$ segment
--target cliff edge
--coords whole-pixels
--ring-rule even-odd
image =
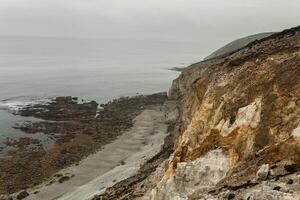
[[[221,199],[300,199],[300,178],[297,174],[300,168],[300,27],[296,27],[254,42],[239,50],[227,56],[195,64],[189,67],[174,81],[169,93],[169,98],[179,101],[180,115],[176,127],[176,135],[175,150],[166,163],[162,177],[157,186],[143,198],[148,199]]]
[[[274,200],[281,199],[292,200],[300,199],[300,34],[300,27],[295,27],[254,42],[228,55],[197,63],[187,67],[173,83],[168,95],[173,107],[166,112],[166,118],[171,118],[169,133],[169,147],[162,150],[171,152],[170,156],[154,166],[150,172],[141,170],[142,178],[134,177],[107,190],[105,194],[94,198],[97,199],[133,199],[156,200],[194,200],[198,199],[207,200],[230,199],[256,200],[263,199]]]

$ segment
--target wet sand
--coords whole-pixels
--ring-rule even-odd
[[[165,124],[164,113],[161,108],[161,106],[154,106],[150,109],[147,109],[135,118],[133,127],[120,136],[113,142],[107,145],[101,150],[96,153],[89,156],[81,161],[79,165],[70,167],[61,171],[60,174],[71,174],[75,176],[69,180],[62,183],[57,182],[47,186],[47,182],[41,185],[36,188],[29,190],[30,196],[25,199],[30,200],[86,200],[91,199],[93,196],[102,192],[107,188],[122,180],[123,180],[133,175],[139,170],[140,166],[160,151],[161,147],[164,143],[164,139],[167,133],[167,125]],[[40,191],[34,195],[33,193],[37,191]]]

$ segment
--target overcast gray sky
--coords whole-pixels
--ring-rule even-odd
[[[300,24],[300,0],[0,0],[0,35],[29,35],[48,36],[112,38],[148,39],[159,40],[167,39],[201,41],[214,39],[221,42],[259,32],[276,31],[295,26]]]

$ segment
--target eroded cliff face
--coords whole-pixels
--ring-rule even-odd
[[[300,199],[300,178],[296,174],[300,167],[300,26],[274,35],[260,41],[252,43],[246,47],[228,56],[194,64],[183,71],[179,78],[174,81],[168,95],[170,99],[177,100],[180,106],[179,117],[175,131],[177,136],[173,155],[156,170],[160,175],[159,182],[155,188],[147,192],[143,199],[167,200],[182,199],[245,199]],[[284,181],[288,178],[299,181],[290,187],[286,186]],[[276,188],[273,184],[281,185]],[[284,186],[289,189],[283,190]]]

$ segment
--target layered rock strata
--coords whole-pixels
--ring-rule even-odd
[[[181,199],[294,199],[300,199],[299,184],[299,178],[295,173],[299,171],[300,161],[300,142],[299,133],[300,111],[300,26],[273,35],[262,40],[253,42],[244,48],[224,57],[198,63],[186,68],[174,82],[168,94],[170,99],[177,100],[179,105],[180,113],[174,134],[176,135],[174,151],[170,157],[162,164],[160,169],[161,177],[156,187],[146,193],[142,199],[168,200]],[[297,181],[293,184],[288,185],[285,181],[287,176]],[[291,173],[287,169],[293,165],[295,170]]]

